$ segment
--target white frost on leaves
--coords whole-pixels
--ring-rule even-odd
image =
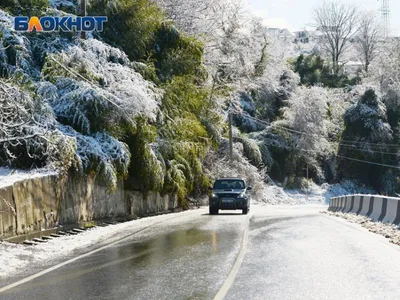
[[[5,27],[12,28],[13,18],[12,16],[3,10],[0,10],[0,24]]]
[[[77,132],[69,126],[60,126],[60,131],[65,135],[74,140],[77,146],[76,154],[79,161],[79,165],[85,170],[93,170],[104,178],[111,187],[116,187],[117,183],[117,174],[123,175],[127,175],[130,161],[130,152],[128,146],[104,132],[96,133],[92,136],[83,135]]]
[[[0,9],[0,63],[2,75],[1,76],[7,75],[18,70],[33,77],[39,77],[39,71],[33,67],[33,64],[30,41],[20,33],[15,31],[13,27],[13,17],[4,11]],[[16,52],[12,59],[16,62],[10,62],[7,52],[10,48]],[[26,81],[30,79],[25,79]]]
[[[360,86],[357,88],[361,91],[359,101],[352,105],[346,112],[344,116],[348,123],[351,124],[361,123],[365,130],[365,132],[369,134],[371,141],[388,141],[392,140],[392,130],[387,120],[387,109],[380,96],[380,93],[368,87]]]
[[[71,106],[77,105],[77,101],[82,102],[81,109],[85,101],[98,99],[100,106],[106,105],[105,109],[116,109],[120,110],[119,114],[126,115],[133,117],[137,115],[145,115],[154,120],[160,99],[161,93],[152,83],[144,80],[140,74],[135,71],[126,55],[121,51],[94,39],[90,39],[83,42],[82,47],[74,45],[53,58],[59,62],[61,66],[50,59],[52,67],[50,71],[57,79],[56,86],[58,90],[58,97],[53,97],[54,104],[57,108],[56,113],[71,115]],[[60,72],[57,68],[67,68],[70,72],[63,70]],[[73,74],[78,72],[81,76]],[[66,111],[62,112],[64,106]],[[72,77],[66,80],[65,77]],[[47,90],[41,93],[46,94]],[[48,85],[49,88],[54,89]]]
[[[43,103],[32,97],[18,86],[10,84],[0,80],[0,155],[4,160],[3,164],[13,165],[22,157],[29,158],[32,165],[35,159],[40,160],[45,160],[50,164],[65,155],[64,148],[60,145],[62,138],[57,132],[55,126],[56,122],[50,108]]]
[[[49,0],[49,5],[53,8],[75,8],[76,4],[75,4],[74,3],[74,1],[66,0]],[[76,0],[75,2],[76,3]]]
[[[57,33],[44,37],[29,39],[11,28],[13,17],[0,9],[0,63],[7,76],[18,79],[18,83],[35,90],[40,97],[32,97],[20,87],[1,82],[1,86],[5,92],[0,91],[0,101],[5,105],[1,107],[2,116],[0,120],[13,125],[21,123],[21,126],[11,127],[0,125],[0,141],[7,139],[6,147],[1,147],[6,153],[6,165],[11,165],[21,151],[28,151],[28,155],[37,158],[39,153],[50,155],[46,162],[49,167],[62,171],[70,167],[88,168],[100,172],[112,187],[116,185],[117,176],[126,176],[130,158],[128,147],[111,136],[107,131],[118,130],[118,125],[123,123],[127,126],[135,126],[133,118],[139,115],[155,119],[162,93],[152,83],[147,81],[137,72],[125,53],[102,42],[91,38],[84,41],[63,39]],[[33,58],[35,53],[37,59],[44,59],[36,52],[47,53],[47,58],[42,75]],[[14,149],[15,141],[9,138],[18,138],[18,146],[25,142],[24,136],[41,135],[30,139],[26,150],[21,147]],[[15,66],[12,61],[13,57],[6,52],[7,46],[15,49]],[[51,1],[51,6],[69,5],[70,1]],[[12,112],[13,107],[18,110],[19,114]],[[46,139],[52,142],[46,143]]]
[[[318,154],[326,153],[330,147],[327,138],[327,130],[328,122],[326,117],[327,109],[327,93],[323,88],[315,87],[310,88],[302,87],[297,89],[288,101],[289,106],[283,109],[283,119],[274,123],[273,127],[278,131],[283,128],[283,133],[287,127],[293,131],[285,131],[291,136],[290,143],[294,149],[299,149],[303,152],[302,155],[309,163],[314,163]]]

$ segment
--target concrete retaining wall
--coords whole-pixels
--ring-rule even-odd
[[[396,198],[380,196],[364,195],[348,195],[344,196],[331,198],[328,210],[330,211],[337,212],[352,213],[366,216],[375,221],[400,225],[400,198]]]
[[[137,191],[126,190],[121,182],[115,193],[110,194],[105,187],[92,176],[80,180],[74,179],[61,179],[56,175],[47,175],[42,177],[37,177],[16,182],[12,185],[0,189],[0,240],[12,236],[21,235],[52,228],[58,225],[75,224],[88,221],[121,217],[140,216],[170,211],[178,207],[177,198],[169,195],[163,196],[155,192],[149,192],[145,195]]]

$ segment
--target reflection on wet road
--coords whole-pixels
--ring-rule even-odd
[[[239,215],[231,215],[221,216],[215,221],[211,216],[199,214],[198,219],[191,223],[176,225],[172,224],[170,228],[153,228],[150,234],[155,236],[145,238],[145,234],[140,238],[133,237],[129,240],[59,269],[13,289],[3,294],[1,299],[155,299],[211,299],[217,292],[219,287],[228,273],[237,253],[243,227],[245,216]]]

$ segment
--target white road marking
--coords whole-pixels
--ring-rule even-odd
[[[214,300],[223,300],[229,290],[233,284],[235,279],[242,264],[246,253],[248,240],[249,224],[250,216],[248,216],[245,222],[246,222],[242,240],[241,248],[236,260],[236,261],[230,272],[223,285],[215,297]]]
[[[89,256],[96,253],[113,246],[140,232],[141,232],[151,227],[170,220],[181,217],[181,215],[175,216],[155,223],[147,226],[132,233],[118,240],[111,243],[89,252],[68,260],[62,263],[56,265],[47,269],[32,275],[25,278],[16,282],[0,288],[0,294],[6,291],[14,288],[37,278],[58,269],[64,266],[74,262],[78,260]]]

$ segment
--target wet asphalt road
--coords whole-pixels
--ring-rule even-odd
[[[209,216],[204,209],[157,224],[110,247],[71,263],[0,294],[0,299],[188,299],[213,299],[223,285],[229,287],[225,299],[399,299],[400,289],[400,247],[389,244],[385,238],[371,233],[358,226],[319,213],[324,207],[268,207],[254,206],[247,217],[238,212]],[[240,252],[245,250],[245,255],[237,274],[231,282],[225,282],[237,260]],[[242,243],[245,231],[247,244]]]

